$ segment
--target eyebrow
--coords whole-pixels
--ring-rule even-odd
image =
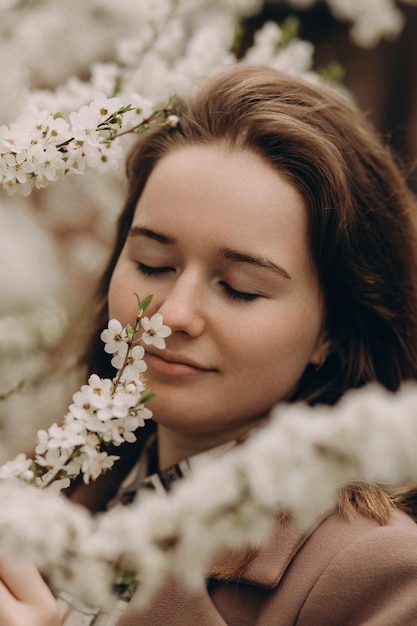
[[[218,253],[224,258],[231,261],[241,263],[247,263],[257,267],[270,270],[288,279],[292,278],[285,268],[262,256],[243,253],[226,247],[218,248]]]
[[[174,245],[176,240],[160,232],[154,230],[139,226],[132,226],[129,231],[129,237],[134,237],[143,236],[151,239],[163,244],[168,245]]]
[[[238,263],[246,263],[264,269],[270,270],[279,275],[288,279],[292,279],[286,269],[267,258],[260,255],[253,255],[242,252],[226,247],[216,248],[216,253],[223,258],[230,261]],[[140,226],[132,226],[129,232],[129,237],[138,237],[142,236],[158,242],[165,245],[173,245],[177,242],[175,239],[155,230]]]

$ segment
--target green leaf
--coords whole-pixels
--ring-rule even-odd
[[[133,110],[133,108],[131,104],[128,104],[128,105],[121,107],[117,112],[117,114],[121,114],[120,115],[132,110]]]
[[[135,331],[134,330],[134,329],[130,323],[128,323],[125,328],[127,335],[129,338],[133,337]]]
[[[134,295],[136,296],[138,304],[138,314],[141,315],[143,314],[150,304],[153,297],[153,295],[149,294],[141,301],[139,296],[135,291]]]
[[[154,397],[156,396],[156,393],[154,392],[150,389],[145,389],[142,394],[140,402],[140,404],[145,404],[149,401]]]

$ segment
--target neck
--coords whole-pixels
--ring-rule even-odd
[[[185,436],[169,430],[162,426],[158,425],[158,459],[159,469],[163,470],[176,464],[185,459],[205,451],[219,444],[216,440],[212,442],[212,438],[204,437],[199,438],[190,436]]]
[[[185,459],[232,441],[237,441],[245,438],[254,426],[253,424],[249,427],[242,428],[238,431],[224,432],[211,434],[193,435],[189,435],[170,430],[165,427],[158,424],[157,428],[158,450],[158,460],[159,470],[164,470],[176,464]]]

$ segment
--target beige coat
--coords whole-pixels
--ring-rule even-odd
[[[166,582],[147,610],[138,610],[133,599],[117,626],[357,626],[417,626],[417,525],[403,513],[397,513],[389,525],[383,526],[359,515],[348,521],[335,514],[324,520],[313,532],[306,533],[278,524],[268,544],[249,565],[237,583],[216,583],[198,592],[187,591],[172,582]]]

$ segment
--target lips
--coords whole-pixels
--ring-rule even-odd
[[[157,353],[151,350],[147,350],[145,356],[148,356],[148,364],[154,369],[163,373],[176,375],[209,372],[215,371],[214,368],[205,367],[196,361],[190,358],[164,350]]]

